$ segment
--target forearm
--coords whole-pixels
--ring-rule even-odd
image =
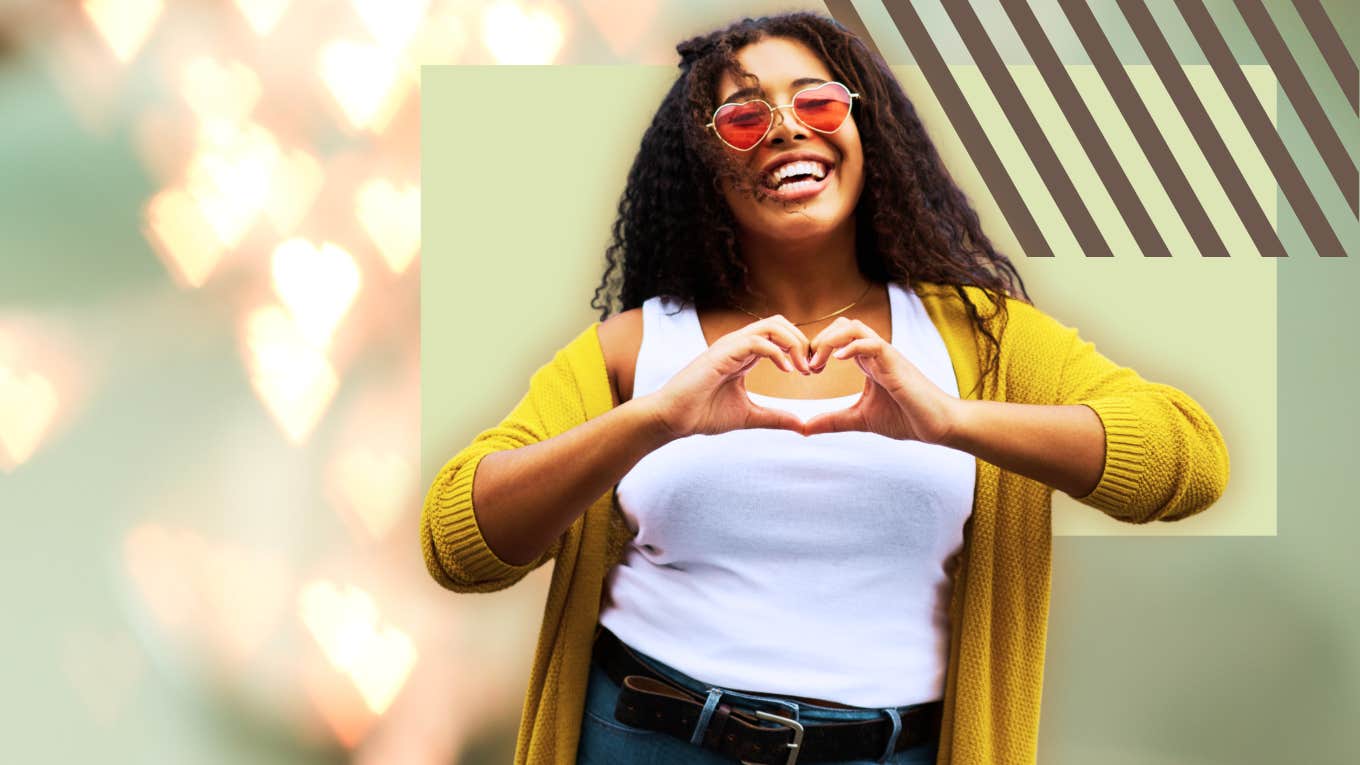
[[[650,397],[639,397],[554,437],[518,448],[492,453],[482,458],[473,481],[473,505],[476,521],[488,546],[506,563],[519,566],[536,559],[579,517],[592,502],[618,482],[644,456],[674,438],[654,416]]]
[[[1088,495],[1098,485],[1104,467],[1105,431],[1099,416],[1089,407],[1082,405],[1041,405],[965,399],[956,399],[950,433],[940,444],[970,453],[1000,468],[1034,479],[1077,498]]]

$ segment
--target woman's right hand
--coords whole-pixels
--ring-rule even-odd
[[[803,434],[803,420],[791,412],[763,407],[749,400],[744,383],[745,374],[764,356],[784,371],[811,374],[808,357],[809,339],[783,315],[775,315],[752,323],[721,337],[653,394],[656,418],[677,438],[698,434],[714,435],[738,429],[757,428],[787,429]]]

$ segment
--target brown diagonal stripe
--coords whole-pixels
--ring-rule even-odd
[[[1001,5],[1028,51],[1094,167],[1109,191],[1112,198],[1145,256],[1170,257],[1171,253],[1168,248],[1077,90],[1060,58],[1049,42],[1027,2],[1015,0],[1001,0]],[[1214,254],[1227,257],[1226,249],[1214,235],[1219,249]],[[1201,245],[1202,252],[1209,249]]]
[[[835,20],[854,34],[874,53],[883,58],[853,4],[850,0],[826,0],[826,5],[830,13]]]
[[[1060,5],[1106,87],[1182,219],[1191,233],[1203,257],[1222,257],[1229,255],[1226,247],[1132,82],[1125,69],[1086,3],[1078,0],[1059,0]],[[1246,226],[1259,252],[1273,257],[1285,257],[1286,253],[1275,231],[1262,215],[1263,226]]]
[[[1028,257],[1054,257],[1053,253],[1010,177],[921,21],[908,0],[886,0],[884,5],[959,135],[1025,253]]]
[[[989,38],[978,18],[966,1],[945,0],[942,4],[1021,142],[1052,197],[1072,230],[1083,253],[1089,257],[1114,257],[1083,200]],[[1161,255],[1170,256],[1163,246]]]
[[[1287,256],[1275,232],[1186,77],[1146,8],[1139,3],[1117,0],[1136,37],[1144,49],[1190,131],[1247,230],[1260,247],[1263,241],[1279,246],[1261,250],[1262,254],[1269,257]],[[1079,4],[1071,0],[1064,0],[1064,8]]]
[[[1345,251],[1271,121],[1259,102],[1201,0],[1175,0],[1191,31],[1271,170],[1319,255],[1326,257],[1346,257]],[[1151,31],[1164,47],[1165,43],[1158,32],[1146,7],[1131,0],[1119,0],[1120,6],[1140,19],[1134,29],[1141,27],[1144,33]],[[1164,66],[1171,53],[1169,47],[1157,53]],[[1178,66],[1174,66],[1176,73],[1183,79],[1184,75]],[[1195,105],[1203,110],[1197,98],[1193,98]]]
[[[1260,0],[1236,0],[1237,7],[1313,141],[1332,176],[1340,188],[1354,216],[1360,217],[1360,175],[1314,93]]]
[[[1295,7],[1341,89],[1350,103],[1352,111],[1360,117],[1360,72],[1332,23],[1318,0],[1294,0]]]

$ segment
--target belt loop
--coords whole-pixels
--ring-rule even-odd
[[[901,718],[900,714],[896,708],[886,708],[882,710],[891,718],[893,727],[884,752],[878,760],[879,763],[887,762],[894,752],[896,743],[902,728]]]
[[[709,687],[707,700],[699,718],[689,743],[701,746],[709,722],[723,693],[722,689]]]

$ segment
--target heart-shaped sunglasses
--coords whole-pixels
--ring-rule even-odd
[[[707,127],[712,129],[725,144],[739,151],[749,151],[763,140],[773,126],[773,117],[776,110],[790,108],[799,122],[811,129],[826,134],[834,133],[842,127],[849,115],[852,102],[859,94],[853,93],[842,83],[831,81],[796,92],[790,104],[774,106],[763,100],[756,99],[738,103],[727,103],[718,107]]]

